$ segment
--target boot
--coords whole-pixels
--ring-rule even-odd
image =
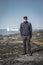
[[[23,55],[27,54],[25,50],[24,53],[21,55]]]
[[[32,56],[32,51],[29,51],[29,55]]]

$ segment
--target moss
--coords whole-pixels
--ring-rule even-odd
[[[37,44],[38,45],[43,46],[43,40],[31,40],[31,43]]]

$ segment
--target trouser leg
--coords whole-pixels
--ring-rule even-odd
[[[31,51],[31,47],[30,40],[27,40],[28,47],[28,51],[32,52]]]
[[[26,53],[26,37],[23,37],[23,41],[24,53]]]
[[[31,46],[30,41],[30,37],[28,36],[27,38],[28,50],[29,51],[31,52]]]
[[[26,40],[23,40],[24,49],[24,53],[26,53]]]

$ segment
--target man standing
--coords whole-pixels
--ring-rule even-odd
[[[27,54],[26,53],[26,42],[27,40],[29,54],[31,56],[32,55],[30,42],[32,35],[32,26],[30,22],[28,22],[28,18],[29,17],[25,16],[23,18],[23,23],[21,23],[20,28],[20,33],[22,37],[24,46],[24,51],[23,55]]]

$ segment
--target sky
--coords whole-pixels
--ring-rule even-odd
[[[20,25],[23,21],[23,17],[26,16],[28,17],[28,23],[29,21],[32,25],[32,28],[35,29],[43,29],[43,0],[0,0],[0,29],[6,28],[4,29],[9,28],[20,28]]]

